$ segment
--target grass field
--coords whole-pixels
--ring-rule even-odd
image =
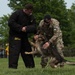
[[[31,69],[29,69],[25,68],[24,64],[21,58],[19,59],[18,68],[19,69],[9,69],[8,66],[8,59],[6,58],[0,58],[0,75],[75,75],[75,64],[74,66],[72,65],[66,65],[62,68],[56,68],[54,69],[49,66],[45,67],[47,68],[42,69],[40,65],[40,58],[35,57],[34,60],[35,60],[35,64],[36,64],[35,68]],[[75,61],[75,57],[68,57],[70,58],[65,58],[68,60]]]

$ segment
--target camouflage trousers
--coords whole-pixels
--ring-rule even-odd
[[[41,49],[43,53],[41,57],[41,66],[44,67],[46,66],[48,62],[48,58],[52,58],[51,57],[55,58],[55,61],[54,58],[52,62],[52,60],[48,63],[52,63],[50,64],[54,63],[54,65],[58,65],[56,64],[60,63],[64,61],[63,56],[62,58],[58,51],[56,45],[51,44],[49,48],[44,50],[45,49]]]

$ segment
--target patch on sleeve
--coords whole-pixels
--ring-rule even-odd
[[[55,31],[58,29],[54,28],[54,32]]]

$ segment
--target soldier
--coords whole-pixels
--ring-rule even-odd
[[[58,40],[60,35],[60,31],[62,31],[60,29],[58,20],[51,18],[50,15],[46,15],[43,20],[40,21],[39,28],[38,28],[38,31],[36,36],[34,36],[35,39],[38,39],[40,36],[40,34],[43,35],[45,37],[45,41],[43,41],[42,45],[41,45],[42,47],[41,47],[43,52],[43,54],[41,59],[41,65],[42,65],[42,67],[45,67],[47,65],[47,62],[48,62],[48,57],[52,55],[53,58],[55,58],[54,60],[50,62],[50,65],[51,67],[56,67],[56,66],[59,63],[65,62],[66,60],[60,55],[59,51],[57,50],[58,48],[57,48],[59,43],[58,43]],[[58,44],[57,43],[58,43]]]

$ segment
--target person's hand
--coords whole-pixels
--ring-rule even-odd
[[[22,26],[22,31],[25,32],[26,32],[26,26],[24,26],[23,28]]]
[[[34,39],[37,40],[39,36],[38,35],[34,35]]]
[[[47,49],[50,45],[47,41],[43,46],[43,49]]]

